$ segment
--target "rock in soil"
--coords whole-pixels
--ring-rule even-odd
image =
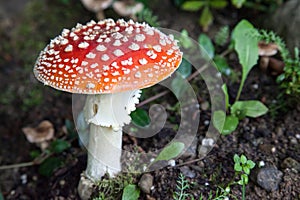
[[[138,185],[142,191],[146,193],[147,194],[149,194],[151,190],[151,188],[153,185],[153,176],[150,174],[143,174],[138,184]]]
[[[290,157],[289,157],[285,159],[284,160],[281,166],[281,167],[285,169],[287,168],[291,169],[295,169],[299,174],[300,170],[300,163],[294,159]]]
[[[195,178],[196,174],[193,170],[189,169],[191,168],[187,166],[182,166],[184,167],[180,167],[180,170],[182,174],[186,177],[191,178]]]
[[[282,179],[283,173],[279,170],[273,167],[266,167],[258,170],[256,177],[257,184],[261,186],[263,188],[268,191],[273,191],[277,190],[280,183]]]

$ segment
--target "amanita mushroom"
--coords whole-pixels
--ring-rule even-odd
[[[61,35],[52,40],[48,46],[40,53],[34,68],[34,73],[37,79],[45,84],[57,89],[71,93],[88,94],[84,108],[84,113],[86,121],[90,124],[90,128],[88,150],[88,162],[85,175],[93,181],[98,181],[106,172],[113,176],[121,170],[122,125],[130,123],[131,119],[129,115],[131,111],[135,110],[135,105],[138,101],[140,94],[140,89],[152,86],[170,76],[178,67],[182,59],[182,55],[176,41],[172,35],[167,36],[158,30],[144,23],[138,23],[131,20],[127,22],[121,19],[117,21],[111,19],[108,19],[97,22],[92,21],[84,25],[79,24],[70,30],[64,29]]]

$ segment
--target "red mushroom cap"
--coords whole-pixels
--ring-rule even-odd
[[[176,41],[172,35],[167,36],[158,30],[144,23],[138,23],[131,20],[127,22],[121,19],[115,22],[111,19],[108,19],[97,22],[92,21],[84,25],[79,24],[71,30],[64,29],[61,35],[52,40],[48,46],[40,53],[34,68],[34,73],[37,79],[45,84],[57,89],[73,93],[95,94],[100,93],[112,93],[145,88],[153,85],[170,76],[178,67],[182,59],[182,55]]]

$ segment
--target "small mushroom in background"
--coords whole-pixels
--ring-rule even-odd
[[[51,122],[47,120],[43,120],[38,126],[34,128],[30,127],[26,127],[22,128],[22,132],[23,131],[25,135],[27,140],[31,143],[35,143],[36,144],[43,150],[47,148],[49,144],[48,141],[52,139],[54,136],[54,130],[53,126]]]
[[[96,23],[92,21],[84,25],[79,24],[71,30],[64,29],[61,35],[52,40],[40,54],[34,68],[34,74],[39,81],[56,89],[72,93],[85,94],[87,95],[83,111],[85,119],[89,126],[88,159],[86,171],[82,175],[78,188],[78,192],[82,199],[89,199],[94,182],[100,181],[107,172],[112,178],[121,171],[122,127],[131,121],[129,114],[135,110],[135,106],[139,101],[141,89],[149,87],[169,77],[180,65],[182,58],[182,54],[173,35],[167,35],[145,23],[120,20],[105,19]]]
[[[273,57],[272,56],[276,55],[278,51],[278,47],[276,44],[272,43],[259,42],[258,44],[259,52],[260,60],[259,65],[261,69],[265,72],[268,70],[270,70],[272,75],[278,75],[282,73],[283,72],[284,64],[283,62]]]
[[[84,5],[86,9],[95,13],[96,13],[96,18],[99,20],[101,20],[105,18],[105,16],[103,10],[104,10],[110,6],[112,5],[113,0],[81,0],[82,4]]]
[[[132,19],[136,20],[136,14],[142,11],[144,7],[144,5],[143,4],[139,2],[135,2],[134,0],[124,0],[122,1],[115,1],[113,4],[113,8],[116,13],[123,17],[129,17]]]

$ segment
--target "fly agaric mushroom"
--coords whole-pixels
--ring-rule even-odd
[[[88,150],[88,162],[85,175],[93,181],[99,181],[107,171],[112,177],[121,170],[121,163],[120,163],[122,139],[122,125],[130,123],[131,119],[129,115],[131,111],[135,110],[135,105],[138,101],[140,94],[140,89],[149,87],[169,77],[178,67],[182,59],[182,54],[173,35],[166,35],[158,30],[144,23],[138,23],[131,20],[127,22],[121,19],[116,21],[108,18],[97,23],[92,21],[84,25],[79,24],[70,30],[64,29],[61,35],[52,40],[39,55],[34,69],[34,73],[37,79],[45,84],[62,91],[66,91],[71,93],[88,94],[84,108],[84,114],[86,121],[90,124],[90,128]]]

